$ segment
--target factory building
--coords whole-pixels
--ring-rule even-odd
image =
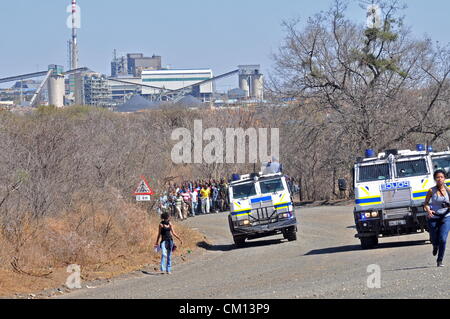
[[[146,57],[141,53],[130,53],[125,56],[119,57],[118,58],[115,50],[113,60],[111,63],[111,77],[127,77],[131,76],[136,77],[140,77],[142,71],[147,70],[158,70],[162,68],[162,60],[161,56],[154,55],[151,57]]]
[[[111,79],[108,80],[111,89],[112,99],[115,104],[121,104],[125,102],[130,97],[136,94],[141,95],[142,93],[142,88],[140,84],[142,84],[141,78],[131,77],[117,77],[118,80],[121,80],[129,83],[118,82]],[[135,85],[132,83],[136,83]]]
[[[112,98],[111,87],[109,86],[109,82],[106,76],[98,73],[88,73],[83,75],[82,80],[83,100],[83,104],[85,105],[106,106],[110,106],[112,103]]]
[[[169,70],[142,71],[142,84],[170,90],[178,90],[189,86],[192,91],[192,95],[203,101],[210,101],[214,91],[214,86],[212,81],[204,83],[203,82],[213,78],[213,73],[211,69],[173,69]],[[155,95],[159,93],[159,90],[147,87],[142,87],[142,95]]]
[[[14,101],[15,104],[20,105],[26,105],[26,101],[30,100],[36,92],[40,85],[40,81],[30,80],[23,80],[17,82],[10,88],[0,89],[0,100],[5,101]],[[47,91],[43,90],[42,94],[45,98]]]
[[[114,59],[111,63],[111,77],[117,77],[128,76],[128,61],[126,57],[122,56],[123,57],[117,57],[115,53],[114,55]]]
[[[40,83],[39,81],[31,80],[25,80],[21,81],[18,81],[13,85],[11,89],[15,90],[19,90],[23,91],[30,92],[34,93],[37,89],[38,88]]]
[[[162,67],[162,61],[161,56],[154,55],[151,57],[145,57],[141,52],[136,54],[127,54],[127,60],[128,74],[137,77],[141,75],[144,70],[160,70]]]

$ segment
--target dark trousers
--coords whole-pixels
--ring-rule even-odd
[[[428,222],[429,230],[432,243],[434,247],[438,247],[438,262],[442,262],[444,258],[446,247],[447,240],[450,229],[450,217],[442,219],[429,219]]]

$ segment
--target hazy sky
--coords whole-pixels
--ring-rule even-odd
[[[185,0],[166,0],[162,1],[142,0],[112,1],[100,0],[79,0],[82,22],[79,32],[80,54],[80,64],[99,72],[109,74],[113,50],[117,49],[119,53],[141,52],[147,55],[157,54],[163,56],[163,65],[175,68],[212,68],[216,75],[232,70],[239,64],[261,64],[264,72],[269,73],[272,66],[271,55],[278,47],[283,37],[282,20],[296,17],[305,18],[329,7],[331,0]],[[60,64],[67,68],[68,61],[67,42],[70,37],[70,31],[66,26],[66,9],[71,0],[1,0],[0,5],[0,77],[32,72],[46,69],[48,64]],[[450,0],[408,0],[407,22],[418,36],[429,34],[433,39],[449,43],[450,19]],[[350,6],[349,15],[356,21],[365,22],[365,12],[355,2]]]

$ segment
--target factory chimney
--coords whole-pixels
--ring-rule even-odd
[[[71,60],[71,69],[77,69],[78,67],[78,53],[77,32],[77,2],[76,0],[72,0],[72,31]]]
[[[71,49],[70,56],[70,66],[72,70],[79,68],[78,43],[78,38],[77,29],[80,28],[80,15],[79,8],[77,4],[77,0],[71,0],[71,22],[72,36],[70,48]],[[70,77],[70,81],[73,86],[74,101],[75,105],[80,105],[83,103],[82,92],[82,77],[80,73],[76,73]]]

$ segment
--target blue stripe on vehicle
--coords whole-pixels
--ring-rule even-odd
[[[362,199],[358,199],[354,202],[356,202],[356,204],[364,204],[373,203],[377,203],[382,201],[380,196],[375,198]]]
[[[418,192],[420,193],[415,193],[413,194],[413,198],[415,198],[426,197],[428,192]]]
[[[251,209],[247,210],[237,212],[233,212],[232,215],[233,216],[247,214],[251,212]]]
[[[268,197],[256,198],[251,200],[251,203],[257,203],[259,202],[272,200],[272,197],[270,196],[266,196]]]
[[[289,207],[287,206],[292,205],[292,203],[284,203],[286,204],[281,204],[273,206],[276,208]]]

